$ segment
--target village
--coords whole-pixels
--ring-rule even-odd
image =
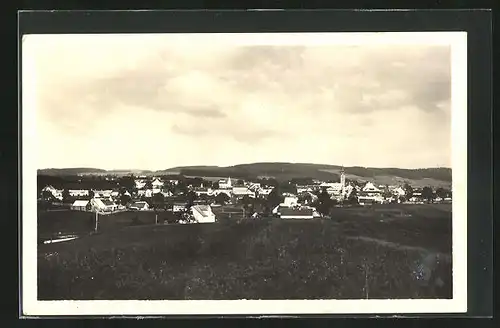
[[[176,176],[151,177],[130,175],[123,177],[108,176],[99,178],[102,184],[103,178],[107,189],[96,188],[99,184],[90,182],[81,176],[66,185],[59,183],[58,188],[48,184],[42,188],[38,199],[40,207],[48,210],[69,209],[73,211],[95,212],[101,215],[127,211],[149,211],[169,213],[171,218],[167,223],[211,223],[226,219],[237,218],[250,219],[272,217],[284,219],[302,219],[329,218],[332,207],[369,206],[380,204],[399,204],[404,203],[415,204],[451,202],[451,191],[445,188],[413,187],[407,183],[402,185],[376,185],[372,182],[347,180],[344,170],[340,171],[340,181],[335,182],[310,179],[297,179],[281,182],[266,177],[248,180],[228,177],[222,179]]]

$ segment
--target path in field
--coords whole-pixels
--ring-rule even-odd
[[[359,240],[367,242],[375,243],[383,246],[398,250],[409,251],[417,251],[423,253],[432,253],[438,255],[446,260],[452,260],[450,255],[439,252],[429,251],[431,250],[421,247],[404,245],[384,240],[370,237],[362,236],[352,237],[354,236],[348,236],[345,238],[353,240]]]

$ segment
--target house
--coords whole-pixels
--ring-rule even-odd
[[[215,215],[212,211],[210,206],[206,205],[195,205],[191,207],[192,214],[194,218],[194,220],[198,223],[212,223],[216,221],[216,219]]]
[[[283,208],[281,209],[280,210],[279,217],[282,219],[313,219],[314,217],[314,213],[313,209],[309,208]]]
[[[222,179],[218,181],[219,187],[219,189],[231,189],[232,187],[232,182],[230,177],[227,179]]]
[[[50,185],[48,185],[42,189],[42,193],[45,192],[50,192],[53,196],[55,198],[59,200],[62,200],[63,198],[63,189],[57,189]]]
[[[73,210],[80,211],[89,211],[91,208],[90,201],[86,200],[77,200],[71,205],[71,209]]]
[[[113,190],[94,190],[94,197],[99,198],[108,198],[112,196],[112,194]]]
[[[103,198],[95,198],[91,200],[91,205],[94,210],[102,212],[111,212],[115,211],[118,207],[114,202],[109,199]]]
[[[179,202],[175,203],[174,202],[172,209],[173,212],[181,212],[185,210],[187,205],[187,203]]]
[[[294,206],[298,204],[298,197],[292,196],[288,196],[287,198],[286,196],[282,204],[279,204],[285,207],[290,207]]]
[[[381,189],[377,188],[373,183],[369,182],[368,181],[362,189],[363,192],[372,193],[380,193],[381,191]]]
[[[134,210],[140,211],[144,211],[149,210],[149,205],[147,202],[143,201],[137,201],[133,203],[129,206],[129,209]]]
[[[143,196],[147,198],[151,198],[153,195],[154,194],[152,189],[141,189],[140,191],[139,189],[137,193],[139,197],[141,197]]]
[[[194,191],[197,196],[206,195],[212,195],[213,192],[211,188],[207,188],[199,187],[197,188],[195,188]]]
[[[225,193],[228,197],[232,197],[232,189],[216,189],[212,191],[212,195],[215,196],[220,195],[218,194]]]
[[[406,191],[400,186],[396,186],[398,187],[389,187],[389,189],[394,196],[398,197],[402,197],[406,195]]]
[[[135,187],[140,190],[141,189],[145,187],[146,183],[146,181],[142,179],[137,179],[133,182],[135,182]]]
[[[157,178],[152,182],[152,184],[153,188],[160,189],[164,186],[164,182]]]
[[[68,191],[70,195],[70,196],[75,197],[82,197],[89,196],[89,190],[77,189],[71,189],[69,190]]]

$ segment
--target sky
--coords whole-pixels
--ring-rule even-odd
[[[450,46],[441,44],[375,43],[363,44],[253,43],[222,41],[211,36],[158,34],[154,35],[34,35],[23,38],[23,54],[31,63],[29,84],[23,78],[23,90],[33,87],[32,108],[23,108],[23,114],[31,110],[36,116],[37,168],[92,167],[106,169],[140,169],[157,170],[189,165],[229,165],[258,162],[296,162],[354,166],[415,168],[451,166],[451,71]]]

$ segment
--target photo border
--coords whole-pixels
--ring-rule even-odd
[[[263,14],[266,18],[263,25],[267,27],[266,32],[279,32],[279,28],[275,23],[273,30],[271,18],[277,19],[273,12],[251,12],[252,19],[248,17],[248,12],[243,12],[245,13],[235,11],[231,12],[180,12],[166,11],[160,12],[156,11],[152,12],[145,11],[138,12],[124,11],[104,12],[106,11],[88,13],[82,12],[55,12],[40,12],[36,13],[32,12],[26,12],[20,13],[19,19],[20,27],[20,37],[24,34],[38,34],[62,32],[65,33],[125,33],[135,32],[132,27],[145,18],[139,18],[138,16],[150,15],[154,16],[158,19],[162,15],[164,21],[166,20],[171,22],[165,26],[159,26],[153,27],[152,25],[144,27],[139,31],[143,33],[150,32],[160,32],[177,33],[188,32],[192,33],[200,30],[200,29],[206,32],[221,32],[224,28],[221,29],[221,24],[213,24],[203,25],[210,21],[210,18],[214,19],[215,18],[225,20],[226,28],[226,31],[231,29],[227,27],[234,26],[234,21],[238,16],[242,17],[246,17],[247,22],[254,19],[260,22],[259,18],[255,18],[255,14]],[[471,132],[479,132],[473,128],[475,126],[470,122],[476,120],[476,116],[472,116],[470,109],[467,113],[467,103],[470,108],[475,98],[471,99],[471,88],[467,89],[467,83],[457,84],[452,84],[452,94],[460,96],[459,101],[452,97],[452,108],[455,107],[461,108],[464,114],[468,113],[458,120],[455,114],[452,119],[454,138],[459,140],[461,147],[454,147],[453,172],[453,187],[454,191],[453,202],[453,211],[455,216],[456,211],[462,211],[463,214],[467,213],[463,220],[468,224],[460,225],[458,227],[459,232],[464,233],[469,232],[468,237],[469,248],[466,242],[455,237],[455,230],[457,227],[454,223],[453,227],[454,235],[453,239],[454,249],[453,255],[454,269],[456,269],[455,265],[457,256],[456,249],[460,249],[466,253],[468,248],[470,249],[471,237],[470,228],[475,226],[465,219],[470,215],[471,211],[477,211],[477,205],[475,208],[473,201],[479,202],[485,204],[484,200],[473,198],[472,199],[467,197],[467,192],[463,193],[463,195],[455,193],[456,188],[469,191],[470,194],[471,183],[477,187],[476,180],[470,180],[471,172],[474,173],[474,166],[471,167],[471,146],[471,137]],[[408,305],[408,311],[402,311],[408,314],[433,313],[439,305],[439,302],[444,300],[413,300],[414,301],[421,301],[427,303],[424,309],[430,309],[426,311],[419,310],[415,308],[415,303],[411,304],[404,300],[390,301],[385,300],[381,301],[365,300],[333,301],[318,301],[314,300],[302,301],[280,301],[243,301],[249,303],[235,312],[233,311],[227,311],[226,313],[214,312],[214,308],[210,308],[205,302],[201,308],[203,312],[198,307],[201,301],[165,301],[168,302],[189,302],[191,308],[197,308],[197,312],[187,311],[176,312],[175,315],[198,315],[202,314],[211,315],[235,314],[240,315],[255,315],[265,313],[260,311],[255,312],[255,311],[248,312],[248,304],[255,302],[260,303],[261,309],[268,310],[268,314],[275,315],[285,315],[289,314],[293,315],[312,314],[332,314],[337,312],[325,312],[331,308],[324,308],[322,312],[318,302],[342,302],[346,304],[346,306],[341,313],[346,314],[362,314],[363,312],[352,310],[358,307],[353,302],[360,304],[359,302],[363,302],[364,304],[373,303],[372,306],[376,306],[375,303],[381,304],[385,302],[397,302],[402,305]],[[463,64],[465,61],[465,67],[461,73],[463,81],[467,81],[467,76],[469,79],[469,87],[470,85],[471,75],[477,79],[477,75],[474,75],[475,71],[472,69],[470,64],[478,56],[472,48],[470,43],[476,41],[475,45],[477,46],[477,41],[473,37],[471,41],[470,34],[469,32],[467,37],[469,41],[468,45],[461,44],[462,47],[465,46],[462,50],[467,50],[469,51],[464,51],[456,58],[457,53],[453,51],[452,56]],[[23,134],[22,146],[25,158],[31,154],[27,153],[27,149],[33,149],[34,144],[32,139],[36,134],[36,115],[21,115],[20,111],[20,117],[22,117],[22,124],[25,128],[21,130]],[[98,308],[102,309],[103,304],[106,303],[112,302],[120,306],[121,313],[114,313],[114,315],[165,315],[165,313],[153,312],[137,312],[137,306],[129,310],[127,314],[122,312],[127,308],[123,307],[124,303],[134,302],[141,302],[145,308],[151,309],[155,302],[166,302],[164,301],[81,301],[84,302],[91,302],[94,304],[99,304]],[[31,183],[27,184],[27,179],[24,179],[23,184],[23,200],[24,208],[19,208],[23,215],[29,215],[33,216],[33,212],[26,208],[26,204],[33,201],[34,197],[28,195],[34,195],[36,192],[36,184]],[[198,16],[205,19],[205,22],[197,26],[193,32],[193,28],[185,25],[179,29],[179,25],[172,25],[172,20],[165,19],[165,15],[173,18],[172,14],[178,15],[173,20],[180,24],[182,21],[179,16],[191,16],[191,18]],[[322,18],[324,23],[325,18],[330,17],[325,15],[325,11],[307,11],[303,12],[291,11],[286,11],[284,12],[277,12],[278,16],[287,13],[292,15],[303,15],[311,17],[317,15]],[[470,286],[471,278],[464,269],[467,268],[467,263],[469,263],[469,273],[470,271],[470,263],[466,259],[462,262],[458,261],[460,265],[460,271],[454,271],[454,286],[455,288],[455,278],[456,274],[461,275],[463,280],[468,281],[469,291],[471,290]],[[23,235],[19,237],[24,241],[22,245],[26,246],[26,240],[36,240],[36,229],[29,229],[31,225],[23,225],[21,221]],[[368,12],[359,11],[355,12],[349,12],[352,20],[352,14],[359,14],[358,17],[365,16],[369,13],[371,17],[378,15],[379,19],[382,19],[382,16],[389,14],[393,17],[397,17],[396,12]],[[29,266],[34,257],[36,260],[36,248],[34,253],[29,253],[33,251],[24,247],[23,252],[23,267]],[[299,308],[302,312],[298,313],[294,311],[290,313],[285,308],[277,306],[276,302],[286,302],[298,304]],[[390,310],[373,311],[374,307],[371,307],[371,311],[363,313],[370,314],[376,313],[379,314],[392,314],[396,313],[394,306],[392,304]],[[457,180],[455,174],[456,170],[455,165],[458,165],[463,172],[467,172],[467,169],[469,169],[468,173],[469,177],[461,180],[459,175]],[[108,23],[108,28],[104,28],[103,22],[104,23],[106,17],[114,16],[115,26],[110,28]],[[26,177],[33,173],[33,168],[27,167],[26,162],[22,167],[23,172],[22,176]],[[83,305],[76,301],[61,301],[70,305],[75,310],[84,310],[78,305]],[[23,279],[22,284],[24,292],[33,288],[33,284],[28,281]],[[311,312],[305,311],[303,305],[297,303],[308,302],[314,306],[314,311]],[[241,304],[242,301],[209,301],[218,306],[222,302],[228,302],[232,306]],[[23,304],[23,311],[31,310],[32,314],[40,316],[44,316],[47,312],[43,311],[38,313],[34,313],[32,308],[26,307],[26,304]],[[47,305],[46,310],[56,310],[57,305],[46,303],[51,301],[37,301],[37,303],[42,302]],[[79,315],[111,315],[108,313],[87,313],[82,312],[78,313],[72,313]],[[463,300],[467,300],[467,295],[469,298],[469,313],[470,311],[470,300],[471,294],[466,291],[461,294]],[[456,312],[462,312],[467,302],[463,302],[458,310],[444,311],[449,313]],[[348,14],[344,11],[342,12],[336,11],[330,11],[329,14],[335,16],[344,15]],[[23,99],[33,99],[34,95],[27,94],[26,91],[22,94]],[[487,215],[487,211],[488,207],[483,207],[483,213],[486,214],[484,222],[487,224],[486,220],[492,217]],[[308,20],[302,20],[310,25],[315,25],[312,21],[318,21],[318,18]],[[455,132],[462,130],[468,131],[469,139],[463,134]],[[351,24],[351,30],[359,29],[361,26],[356,26],[354,21],[354,25]],[[57,315],[64,316],[69,314],[67,313],[62,313],[52,312],[53,315]],[[483,89],[483,95],[489,91],[491,96],[491,86],[490,89]],[[469,145],[468,152],[463,151],[467,144]],[[123,23],[128,23],[121,25],[116,23],[121,19]],[[471,52],[477,55],[475,57],[470,58]],[[447,14],[451,15],[453,13],[447,12],[441,12],[441,14]],[[410,12],[415,19],[415,15],[418,11],[416,12]],[[407,22],[412,22],[407,18],[412,15],[406,15]],[[52,24],[47,22],[50,15]],[[482,156],[488,156],[486,152],[482,152]],[[486,107],[485,109],[491,112],[491,108]],[[308,30],[306,27],[302,26],[304,28],[298,30]],[[486,177],[483,172],[483,183]],[[455,77],[456,72],[453,72],[453,80]],[[469,65],[467,65],[467,56],[469,59]],[[476,91],[476,95],[479,92],[473,88],[472,91]],[[467,152],[469,153],[469,160],[467,160]],[[486,235],[483,235],[483,245]],[[456,296],[456,289],[454,288],[454,296]],[[484,132],[484,125],[484,120],[482,123],[483,130]],[[460,29],[452,29],[450,30],[460,31]],[[482,141],[491,143],[491,136],[489,141]],[[373,26],[373,17],[370,21]],[[152,19],[151,19],[151,22],[159,22]],[[32,88],[34,93],[37,88]],[[253,30],[247,28],[247,32]],[[377,29],[378,32],[385,29]],[[28,61],[23,65],[29,65]],[[200,25],[205,27],[207,28],[200,28]],[[242,33],[242,31],[235,31],[238,33]],[[396,31],[401,30],[400,26]],[[491,200],[491,195],[487,199]],[[36,216],[36,206],[35,208],[35,218]],[[27,77],[23,78],[26,82]],[[336,32],[335,29],[330,32]],[[488,124],[491,126],[491,120]],[[474,295],[477,299],[477,293]],[[228,17],[223,19],[220,17]],[[325,29],[323,25],[323,33]],[[312,32],[310,28],[308,32]],[[483,132],[483,140],[485,136]],[[478,152],[476,147],[476,149],[476,155]],[[474,206],[470,206],[472,202]],[[471,259],[470,255],[469,251],[469,259]],[[486,281],[482,281],[483,285]],[[488,232],[491,233],[491,228]],[[345,24],[345,17],[343,21]],[[459,33],[457,35],[464,35]],[[22,45],[20,41],[20,48]],[[421,11],[420,14],[424,14]],[[464,12],[470,14],[470,12]],[[96,20],[94,18],[98,16]],[[144,21],[150,21],[149,19]],[[302,25],[308,25],[303,23]],[[485,98],[486,101],[489,98]],[[486,258],[486,264],[488,264]],[[437,311],[440,313],[443,311]],[[416,27],[418,28],[418,23]],[[372,25],[372,30],[374,29]],[[234,29],[239,29],[235,27]],[[263,32],[262,30],[258,32]],[[286,32],[282,30],[281,32]],[[483,121],[485,117],[483,116]],[[36,168],[34,172],[36,173]]]

